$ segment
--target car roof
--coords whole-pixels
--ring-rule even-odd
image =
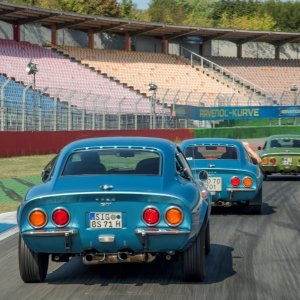
[[[226,138],[193,138],[195,139],[190,139],[183,141],[180,145],[181,147],[185,147],[192,144],[212,144],[210,143],[217,144],[230,144],[238,146],[242,146],[242,142],[238,140],[234,139]]]
[[[139,147],[144,147],[161,149],[163,151],[169,149],[172,147],[176,147],[174,143],[166,139],[151,137],[127,137],[121,136],[117,137],[115,136],[113,137],[100,137],[84,139],[78,140],[71,143],[66,146],[62,151],[65,152],[71,152],[76,150],[93,148],[110,147],[122,147],[122,146],[126,147],[130,146]]]
[[[300,138],[300,135],[296,134],[280,134],[276,135],[272,135],[267,138],[269,140],[279,138]]]

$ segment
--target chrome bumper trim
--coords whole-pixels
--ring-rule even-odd
[[[190,231],[188,230],[172,229],[168,229],[150,228],[146,228],[140,229],[142,228],[137,228],[135,231],[136,234],[144,236],[149,235],[171,235],[186,234],[190,234]]]
[[[227,188],[227,191],[232,192],[255,192],[256,190],[257,189],[249,188]]]
[[[78,230],[76,229],[58,229],[54,230],[36,229],[38,230],[34,230],[22,232],[22,236],[48,236],[52,237],[61,236],[65,237],[68,236],[76,235],[78,234]]]

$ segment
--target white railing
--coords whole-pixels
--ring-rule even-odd
[[[190,66],[194,67],[196,65],[200,66],[202,70],[208,70],[211,74],[216,74],[222,79],[229,83],[233,87],[235,87],[247,92],[248,91],[254,93],[254,96],[261,99],[263,98],[266,103],[270,104],[268,100],[268,96],[269,92],[239,75],[211,61],[181,46],[180,49],[180,56],[190,60]]]

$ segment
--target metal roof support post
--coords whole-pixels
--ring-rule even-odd
[[[27,91],[30,87],[31,86],[27,86],[23,89],[22,98],[22,120],[21,131],[25,131],[25,127],[26,111],[26,95]]]
[[[4,89],[10,81],[12,79],[8,78],[2,85],[0,88],[1,89],[0,100],[0,117],[1,127],[1,131],[4,131],[5,118],[4,109],[5,109],[4,106]]]

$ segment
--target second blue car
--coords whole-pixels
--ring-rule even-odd
[[[255,213],[261,213],[262,201],[262,190],[263,176],[258,166],[256,161],[249,156],[243,145],[240,141],[234,139],[216,138],[196,138],[183,141],[180,146],[184,153],[192,169],[195,178],[199,177],[206,181],[206,187],[212,193],[213,206],[220,206],[229,207],[235,204],[247,206]]]

